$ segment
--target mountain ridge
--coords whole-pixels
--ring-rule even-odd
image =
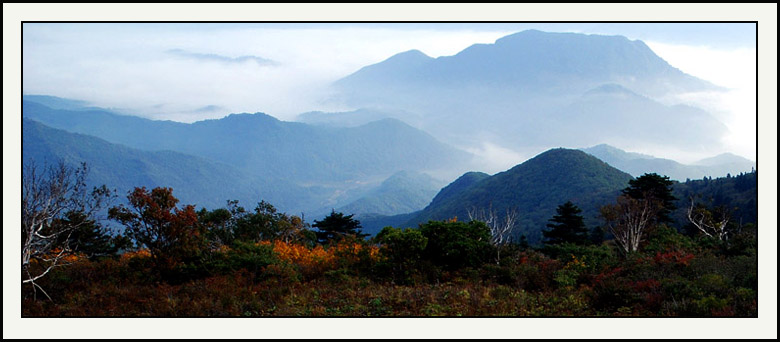
[[[658,158],[648,155],[625,151],[607,144],[602,144],[580,149],[591,154],[613,166],[636,177],[646,173],[654,173],[667,176],[674,180],[681,181],[688,179],[698,179],[702,177],[724,177],[730,174],[735,175],[741,172],[748,172],[755,168],[755,163],[745,158],[729,153],[722,154],[689,164],[683,164],[670,159]]]

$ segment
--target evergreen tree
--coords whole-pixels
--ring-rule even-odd
[[[113,236],[109,229],[98,224],[95,220],[88,217],[82,212],[67,212],[62,219],[52,220],[52,226],[56,227],[65,226],[77,227],[68,234],[68,236],[60,236],[61,243],[66,243],[76,251],[84,254],[91,258],[93,258],[117,255],[120,250],[132,247],[132,242],[128,237],[121,235]]]
[[[672,223],[671,213],[676,207],[673,203],[678,199],[672,193],[672,186],[674,182],[670,180],[668,176],[661,176],[655,173],[649,173],[629,181],[629,187],[625,188],[622,193],[634,199],[641,200],[652,198],[661,202],[663,207],[658,214],[657,219],[659,223]]]
[[[347,236],[354,236],[361,239],[369,235],[367,234],[363,234],[361,229],[362,227],[358,220],[353,219],[353,215],[344,215],[343,213],[332,210],[331,214],[325,217],[322,221],[314,220],[312,227],[318,228],[319,232],[315,232],[319,243],[327,243],[334,240],[339,240]]]
[[[597,226],[592,229],[590,235],[590,242],[595,245],[600,245],[604,242],[605,238],[605,230],[603,227]]]
[[[552,216],[554,217],[548,221],[552,221],[546,226],[551,229],[542,232],[545,239],[544,243],[549,245],[566,243],[585,244],[589,241],[588,230],[585,225],[583,218],[580,214],[583,211],[571,202],[568,201],[562,205],[559,205],[556,210],[558,215]]]

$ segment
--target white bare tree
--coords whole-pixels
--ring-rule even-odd
[[[727,240],[729,231],[728,231],[727,227],[731,217],[731,213],[724,207],[715,208],[712,212],[702,205],[696,205],[694,197],[690,197],[691,203],[687,211],[687,214],[689,221],[708,237],[720,239],[720,241]]]
[[[56,267],[64,265],[63,259],[73,252],[69,242],[71,234],[83,224],[87,224],[88,220],[71,221],[65,218],[68,213],[80,213],[91,218],[97,211],[106,206],[113,197],[112,193],[104,186],[87,191],[86,180],[88,169],[83,162],[79,168],[70,168],[63,160],[55,165],[45,166],[40,171],[34,162],[30,161],[23,169],[22,182],[22,233],[21,250],[23,279],[22,284],[30,283],[35,291],[40,290],[48,297],[45,291],[35,282]]]
[[[617,198],[617,203],[613,205],[606,205],[601,208],[601,214],[604,219],[609,230],[613,235],[615,240],[626,255],[637,251],[641,242],[644,238],[645,230],[655,222],[658,214],[662,208],[661,202],[654,199],[650,196],[640,199],[636,199],[626,195],[622,195]]]
[[[472,207],[466,210],[471,221],[479,221],[483,222],[489,227],[491,235],[491,243],[497,247],[497,263],[499,263],[501,247],[511,241],[512,233],[516,229],[518,217],[518,212],[516,208],[507,209],[505,215],[500,218],[498,214],[493,208],[491,203],[488,209]]]

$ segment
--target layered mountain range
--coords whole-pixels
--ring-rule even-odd
[[[743,157],[728,153],[721,154],[714,157],[703,159],[690,164],[684,164],[670,159],[658,158],[649,155],[632,152],[628,152],[606,144],[602,144],[583,149],[582,150],[635,177],[648,173],[655,173],[668,176],[673,180],[682,181],[689,179],[699,179],[705,177],[723,177],[730,174],[735,175],[739,173],[753,171],[756,167],[756,163]]]
[[[517,224],[512,237],[516,241],[522,236],[526,237],[529,243],[538,244],[542,241],[542,232],[551,218],[555,215],[558,206],[570,200],[581,209],[586,226],[592,229],[603,225],[598,209],[605,204],[613,203],[634,177],[581,150],[557,148],[546,151],[510,169],[491,176],[480,172],[468,172],[443,188],[423,210],[402,215],[369,217],[364,220],[364,231],[375,235],[383,226],[415,227],[430,220],[470,220],[469,212],[490,211],[500,220],[510,211],[517,212]],[[723,205],[735,209],[731,218],[741,224],[757,221],[757,177],[755,172],[745,172],[732,176],[673,183],[672,188],[677,209],[672,214],[677,226],[684,227],[687,223],[686,208],[690,205],[691,196],[698,196],[696,200],[711,206]]]
[[[557,146],[590,146],[603,143],[621,146],[628,142],[658,147],[672,146],[698,152],[716,151],[728,129],[712,115],[700,109],[674,103],[674,97],[691,92],[720,91],[724,89],[682,72],[659,57],[643,42],[619,36],[588,35],[571,33],[553,33],[530,30],[499,38],[494,44],[476,44],[454,55],[432,58],[416,50],[400,53],[376,64],[365,67],[333,84],[344,102],[355,107],[380,111],[409,123],[452,145],[468,148],[487,142],[528,155]],[[333,122],[346,115],[333,114],[327,120],[321,115],[316,119]]]
[[[361,198],[393,174],[403,171],[424,172],[446,177],[469,165],[472,158],[469,154],[441,143],[430,136],[395,119],[383,119],[353,128],[333,128],[281,121],[265,114],[233,114],[218,120],[209,120],[188,124],[119,115],[104,109],[53,109],[37,102],[23,101],[24,127],[23,158],[50,159],[63,158],[75,161],[77,156],[89,164],[112,166],[137,175],[127,178],[128,173],[117,172],[116,178],[106,184],[122,191],[129,191],[129,180],[140,180],[136,186],[169,182],[170,186],[181,184],[174,192],[200,192],[199,196],[186,197],[199,203],[223,205],[229,199],[249,200],[249,206],[263,199],[276,203],[281,209],[318,215]],[[219,196],[203,187],[201,183],[223,184]],[[194,176],[190,183],[172,181],[186,175]],[[238,191],[231,197],[224,191],[246,186],[246,191]],[[198,177],[198,171],[218,168],[223,173],[207,172]],[[161,153],[170,153],[169,159],[159,157]],[[132,158],[144,160],[143,167]],[[444,183],[431,177],[433,184]],[[33,134],[45,130],[48,134]],[[249,185],[252,181],[263,185]],[[96,181],[109,179],[96,177]]]
[[[557,206],[569,200],[581,207],[588,225],[597,225],[597,208],[613,199],[632,177],[652,172],[680,180],[733,175],[755,169],[755,162],[726,153],[688,165],[661,158],[624,151],[614,146],[637,145],[682,149],[692,152],[722,151],[720,141],[728,129],[706,111],[669,101],[686,92],[721,91],[720,87],[681,72],[656,55],[642,42],[623,37],[527,31],[504,37],[491,44],[476,44],[452,56],[432,58],[416,50],[400,53],[379,63],[365,67],[334,83],[337,99],[356,110],[338,113],[310,112],[299,115],[296,122],[283,121],[263,113],[242,113],[191,123],[151,120],[90,106],[85,102],[48,96],[25,95],[22,104],[23,161],[41,163],[63,159],[70,163],[86,162],[91,169],[90,181],[125,192],[136,186],[170,186],[182,201],[214,209],[235,198],[248,208],[263,199],[284,211],[317,219],[334,209],[359,216],[367,232],[374,233],[386,225],[413,226],[425,221],[454,218],[466,220],[470,209],[517,210],[520,215],[518,232],[533,242],[539,242],[542,228]],[[535,156],[511,161],[515,166],[492,175],[475,151],[486,143],[508,150],[512,156]],[[562,146],[593,146],[580,150],[556,148]]]

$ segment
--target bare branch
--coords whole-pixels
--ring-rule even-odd
[[[727,228],[731,215],[729,211],[724,207],[716,208],[714,212],[709,210],[702,205],[696,205],[694,197],[690,197],[691,204],[687,210],[687,216],[690,222],[708,237],[717,238],[722,241],[727,239],[729,233]]]
[[[624,253],[627,254],[637,251],[644,237],[645,230],[657,219],[657,215],[662,207],[661,203],[650,196],[640,199],[636,199],[623,195],[618,197],[616,205],[607,205],[601,208],[602,217],[605,219],[607,227]]]
[[[74,231],[82,226],[85,222],[73,222],[65,218],[71,213],[80,213],[88,217],[93,215],[107,204],[112,198],[111,194],[105,186],[87,191],[86,183],[87,167],[82,163],[80,167],[72,168],[62,161],[55,165],[44,166],[41,171],[33,161],[29,161],[23,169],[22,182],[22,269],[27,276],[21,283],[31,283],[34,289],[39,289],[46,293],[35,281],[49,273],[53,268],[64,265],[61,260],[73,252],[67,243]],[[43,269],[30,270],[32,260],[36,260]],[[49,256],[57,249],[56,256]]]
[[[507,208],[506,213],[501,219],[493,208],[491,203],[487,210],[484,208],[478,209],[474,207],[467,209],[467,213],[471,221],[479,221],[483,222],[489,227],[491,235],[491,244],[497,247],[497,263],[500,259],[500,251],[502,246],[510,242],[512,234],[516,227],[519,214],[516,208],[508,209]]]

